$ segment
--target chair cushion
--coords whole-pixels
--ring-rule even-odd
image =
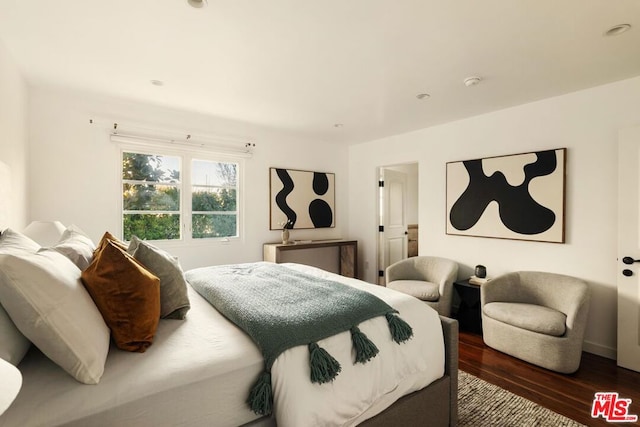
[[[552,336],[563,336],[566,330],[566,315],[556,310],[546,307],[532,304],[520,303],[493,302],[484,305],[483,312],[485,315],[504,323],[527,330]]]
[[[387,288],[393,289],[400,292],[413,296],[424,301],[438,301],[440,296],[439,291],[439,285],[430,282],[415,280],[396,280],[387,284]]]

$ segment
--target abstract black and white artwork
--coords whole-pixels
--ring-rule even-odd
[[[270,168],[270,230],[287,228],[293,229],[327,228],[335,226],[335,175],[332,173],[316,172],[276,168]]]
[[[565,176],[566,148],[446,163],[447,188],[446,193],[446,234],[564,243]]]

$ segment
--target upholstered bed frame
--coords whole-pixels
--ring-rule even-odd
[[[426,425],[424,420],[429,419],[428,426],[456,426],[458,419],[458,321],[440,315],[444,335],[445,351],[445,376],[423,389],[401,398],[393,405],[379,415],[364,422],[360,426],[369,427],[382,427],[392,425],[400,425],[409,427]]]

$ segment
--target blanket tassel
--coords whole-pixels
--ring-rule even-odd
[[[259,415],[267,415],[271,414],[273,401],[271,383],[271,376],[269,372],[263,372],[260,376],[258,380],[252,388],[247,402],[253,412]]]
[[[388,322],[391,334],[394,341],[399,344],[404,342],[410,339],[413,335],[413,331],[410,325],[393,313],[387,313],[386,318]]]
[[[355,362],[364,364],[369,361],[377,355],[379,351],[377,347],[365,334],[361,332],[357,326],[353,326],[350,331],[351,331],[351,335],[353,346],[355,350],[356,354]]]
[[[341,370],[341,367],[338,361],[330,355],[327,351],[320,347],[314,342],[308,345],[310,353],[310,358],[311,382],[321,384],[332,381],[338,374]]]

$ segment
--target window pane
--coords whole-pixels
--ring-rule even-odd
[[[237,236],[237,214],[194,214],[192,217],[192,237],[195,238],[231,237]]]
[[[192,238],[236,237],[238,235],[237,226],[237,178],[238,164],[201,160],[193,160],[191,173],[192,181]]]
[[[192,212],[223,212],[236,211],[237,201],[237,194],[236,190],[193,186],[192,201]]]
[[[122,179],[127,180],[149,181],[153,182],[178,183],[180,179],[180,161],[179,157],[147,154],[131,153],[124,152],[123,156]]]
[[[153,240],[180,239],[180,214],[123,214],[123,228],[124,240],[130,241],[133,235],[145,240]]]
[[[195,186],[232,187],[237,186],[237,164],[202,160],[192,160],[192,184]]]
[[[124,211],[139,210],[170,211],[180,211],[180,192],[178,188],[174,186],[147,184],[135,184],[123,183],[123,207]]]
[[[180,157],[150,154],[123,152],[122,162],[123,218],[123,238],[129,241],[134,234],[142,239],[153,240],[180,239],[181,223],[181,193],[180,172],[181,162]],[[136,210],[141,213],[131,213]]]

